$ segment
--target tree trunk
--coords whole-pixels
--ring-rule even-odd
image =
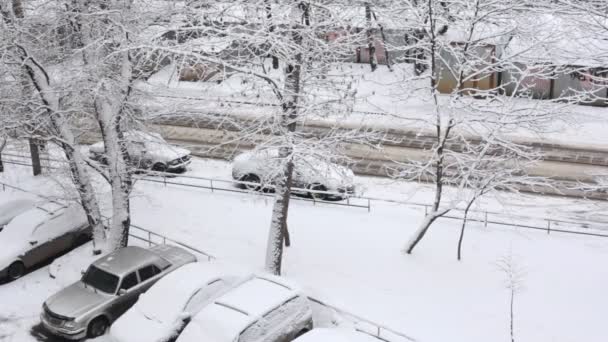
[[[422,239],[425,235],[428,230],[435,220],[446,214],[449,210],[443,210],[440,212],[436,211],[432,211],[426,215],[424,219],[421,223],[418,229],[414,234],[412,238],[408,241],[404,248],[404,252],[408,254],[412,254],[413,250]]]
[[[372,73],[377,69],[377,61],[375,45],[371,26],[372,15],[370,2],[365,2],[365,8],[367,28],[366,30],[367,36],[369,56],[369,61],[371,68]]]
[[[42,172],[39,147],[40,147],[39,143],[36,139],[30,138],[29,140],[28,138],[31,157],[33,173],[34,176],[40,175]]]
[[[60,144],[66,156],[73,181],[80,198],[82,206],[86,214],[89,224],[92,228],[93,232],[93,254],[100,254],[105,238],[105,230],[102,223],[100,210],[88,172],[84,157],[77,147],[76,141],[70,126],[59,109],[59,102],[50,84],[48,75],[41,65],[37,63],[22,49],[23,55],[22,57],[23,63],[28,75],[47,109],[52,127],[60,139]]]
[[[457,250],[457,260],[461,261],[461,255],[462,245],[465,229],[467,223],[468,215],[469,210],[471,206],[476,199],[477,198],[473,198],[468,204],[466,208],[465,208],[463,220],[460,233]]]
[[[105,155],[108,165],[108,179],[111,188],[112,204],[112,215],[107,242],[107,250],[112,251],[127,246],[129,237],[130,223],[130,195],[133,184],[132,177],[128,165],[129,158],[123,135],[123,127],[125,119],[123,113],[124,105],[130,94],[133,74],[131,62],[127,51],[115,52],[120,48],[119,44],[109,49],[99,48],[95,44],[96,36],[85,20],[89,14],[87,6],[75,9],[80,13],[86,14],[78,19],[78,25],[83,28],[79,32],[81,41],[89,48],[84,48],[84,62],[92,67],[92,79],[97,79],[97,92],[94,99],[94,106],[96,118],[101,132],[105,150]],[[114,53],[121,57],[115,65],[105,68],[97,63]],[[127,40],[127,36],[115,38]],[[121,10],[120,6],[113,9]],[[100,6],[105,4],[100,1]]]
[[[297,52],[295,58],[295,64],[286,66],[286,75],[282,101],[283,114],[280,121],[278,131],[286,137],[284,146],[279,149],[279,158],[285,161],[279,181],[277,185],[268,239],[265,267],[268,272],[277,275],[281,274],[284,240],[289,237],[287,223],[293,172],[293,149],[290,143],[289,136],[296,130],[297,106],[300,93],[302,65],[302,52]],[[303,42],[302,36],[297,29],[298,23],[294,23],[292,37],[296,46],[301,47]],[[303,13],[303,17],[307,26],[310,25],[309,6],[300,4],[299,8]]]
[[[293,162],[291,159],[291,147],[282,147],[279,152],[279,158],[289,158],[284,167],[283,173],[286,176],[278,182],[276,189],[275,201],[273,207],[271,225],[267,243],[266,270],[271,273],[277,275],[281,275],[283,250],[284,242],[287,236],[287,221],[292,182],[293,166]]]
[[[109,93],[99,90],[103,93],[97,96],[95,102],[95,106],[98,122],[101,130],[105,148],[105,154],[108,165],[108,178],[110,182],[112,199],[112,217],[109,235],[107,240],[108,250],[112,251],[127,246],[130,226],[130,194],[132,186],[132,181],[125,158],[126,148],[123,143],[119,119],[120,106],[112,99],[108,97]],[[100,88],[103,89],[105,85]]]
[[[4,170],[4,166],[2,160],[2,152],[6,145],[8,140],[7,138],[3,138],[0,144],[0,172],[3,172]]]

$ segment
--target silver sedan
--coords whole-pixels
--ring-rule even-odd
[[[196,261],[196,257],[184,249],[175,246],[159,245],[148,249],[132,246],[121,249],[99,259],[89,266],[88,270],[84,273],[82,279],[56,293],[45,301],[41,317],[41,321],[44,328],[53,334],[69,339],[76,340],[86,337],[93,338],[103,335],[111,324],[136,302],[140,294],[144,292],[163,276],[184,265]]]

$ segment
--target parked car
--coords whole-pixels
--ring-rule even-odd
[[[135,303],[139,295],[144,292],[161,278],[182,266],[196,261],[196,257],[184,249],[175,246],[165,245],[158,245],[149,249],[133,246],[122,248],[99,259],[90,265],[80,280],[54,294],[44,302],[41,317],[42,325],[51,333],[68,339],[75,340],[87,337],[93,338],[103,335],[111,324]]]
[[[294,160],[293,187],[310,190],[314,192],[304,191],[300,193],[320,200],[333,199],[342,199],[347,196],[355,193],[354,176],[352,170],[338,164],[327,162],[312,156],[296,156]],[[278,149],[268,149],[258,151],[242,153],[234,158],[232,165],[232,175],[233,179],[257,184],[244,185],[247,189],[257,190],[261,188],[260,184],[275,184],[279,174],[280,166],[283,161],[278,158]],[[317,193],[313,191],[331,192],[336,194]]]
[[[36,202],[34,200],[26,198],[17,198],[8,201],[0,205],[0,233],[6,225],[15,217],[24,212],[34,207]]]
[[[386,340],[378,338],[366,332],[339,328],[316,328],[295,339],[294,342],[325,342],[329,341],[334,342],[385,342]]]
[[[160,280],[138,299],[135,305],[130,309],[113,324],[109,332],[114,342],[165,342],[175,339],[187,324],[193,315],[197,314],[202,308],[238,282],[243,280],[248,275],[225,264],[217,262],[197,262],[182,267]]]
[[[88,223],[86,216],[81,206],[77,204],[65,205],[54,202],[47,202],[17,214],[0,232],[0,278],[6,278],[14,280],[23,276],[28,269],[70,250],[90,240],[92,234],[92,230]]]
[[[281,278],[268,275],[257,275],[235,287],[205,307],[195,316],[178,337],[177,342],[197,342],[202,341],[225,342],[261,341],[268,342],[288,342],[312,329],[312,312],[307,298],[293,285]]]
[[[138,169],[150,169],[154,171],[167,172],[183,172],[191,162],[191,152],[186,149],[171,145],[164,140],[160,134],[132,130],[124,133],[127,149],[131,164]],[[90,146],[89,151],[91,159],[96,160],[102,163],[107,163],[105,152],[105,147],[103,142],[98,142]]]

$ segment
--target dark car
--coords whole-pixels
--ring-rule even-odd
[[[76,203],[69,205],[53,202],[47,202],[22,212],[5,225],[0,232],[0,278],[17,279],[24,275],[28,268],[44,262],[68,251],[90,240],[93,231],[89,225],[82,207]]]

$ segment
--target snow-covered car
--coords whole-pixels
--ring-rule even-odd
[[[113,324],[109,334],[114,342],[165,342],[177,337],[192,317],[198,313],[203,307],[240,281],[246,278],[247,274],[223,263],[215,262],[198,262],[183,266],[160,280],[145,293],[141,295],[135,305],[130,309]]]
[[[337,328],[316,328],[295,339],[294,342],[383,342],[387,340],[377,338],[372,335],[362,331]]]
[[[80,280],[54,294],[44,302],[41,320],[43,327],[51,333],[72,340],[77,340],[86,337],[94,338],[103,335],[111,324],[135,303],[139,295],[143,293],[161,278],[182,266],[196,261],[196,256],[179,247],[167,245],[158,245],[148,249],[134,246],[124,247],[97,260],[90,265]]]
[[[285,342],[290,341],[312,329],[313,325],[311,308],[307,298],[292,284],[279,277],[267,275],[257,275],[235,287],[206,306],[194,317],[178,337],[177,342],[196,342],[203,341],[226,342],[261,341],[268,342]]]
[[[34,200],[26,198],[15,198],[1,204],[0,207],[0,233],[6,225],[15,217],[24,212],[34,207],[36,202]]]
[[[183,172],[191,162],[191,152],[186,149],[171,145],[164,140],[160,134],[132,130],[124,133],[127,150],[130,160],[133,166],[139,169],[150,169],[154,171],[167,172]],[[105,155],[105,147],[103,142],[97,142],[89,147],[90,158],[103,163],[107,162]]]
[[[293,188],[313,190],[311,191],[300,191],[304,195],[322,200],[335,198],[342,199],[355,193],[354,176],[352,170],[338,164],[327,162],[313,156],[304,156],[296,155],[294,159]],[[281,164],[283,161],[279,158],[277,149],[267,149],[258,151],[242,153],[235,157],[232,164],[232,179],[256,184],[246,184],[245,187],[252,190],[260,189],[259,184],[274,184],[279,174]],[[328,192],[333,194],[313,192],[313,191]]]
[[[45,202],[22,212],[11,219],[0,232],[0,278],[7,278],[13,280],[22,277],[28,269],[34,266],[66,252],[90,240],[92,231],[82,207],[76,203],[68,205],[52,202]]]

